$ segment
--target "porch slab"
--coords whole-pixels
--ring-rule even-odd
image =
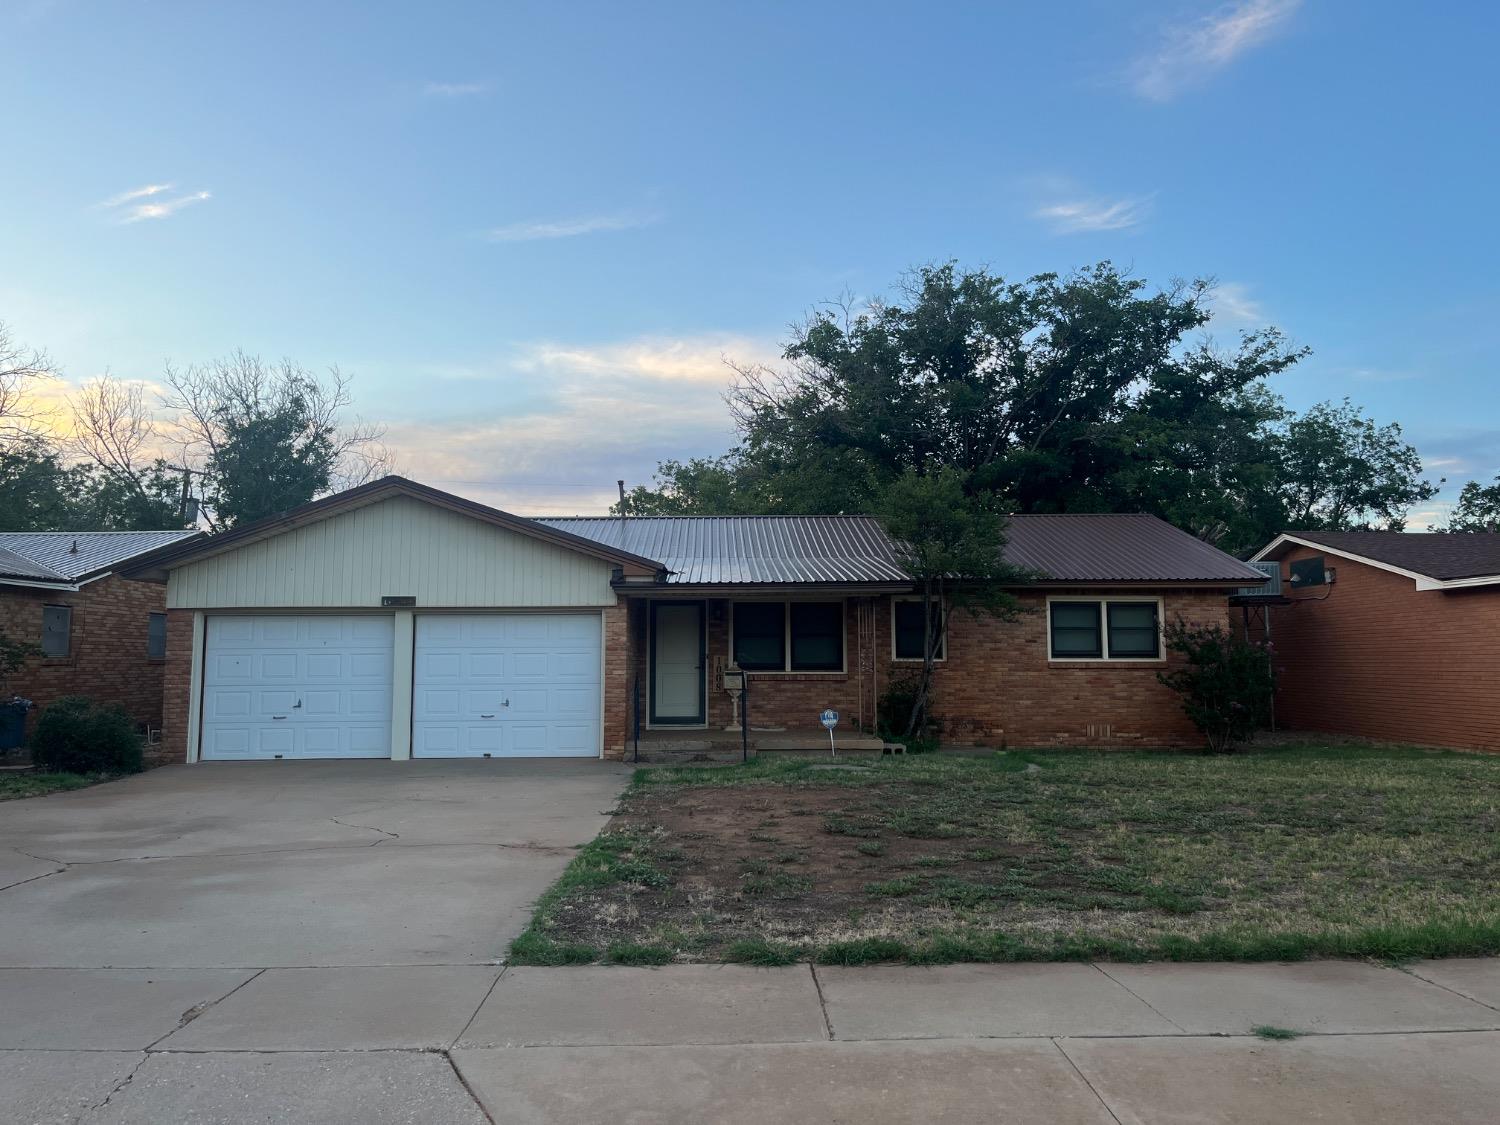
[[[1122,1125],[1160,1125],[1166,1121],[1207,1125],[1264,1125],[1269,1122],[1318,1122],[1322,1125],[1409,1125],[1414,1122],[1442,1122],[1446,1125],[1491,1125],[1500,1091],[1494,1060],[1500,1057],[1500,1035],[1490,1033],[1422,1035],[1320,1036],[1277,1042],[1239,1038],[1114,1039],[1062,1040],[1059,1044]]]
[[[807,966],[764,968],[730,965],[678,965],[661,969],[608,966],[555,968],[521,967],[509,968],[464,1033],[461,1047],[523,1047],[548,1045],[781,1043],[819,1041],[828,1038],[815,983]]]
[[[1052,1125],[1112,1125],[1113,1118],[1052,1042],[1032,1039],[970,1043],[843,1043],[694,1047],[548,1048],[452,1052],[456,1067],[495,1119],[511,1125],[617,1125],[621,1122],[651,1122],[666,1125],[762,1125],[766,1122],[942,1122],[946,1125],[990,1125],[998,1121],[1044,1121]]]
[[[267,970],[240,990],[159,1044],[160,1051],[296,1051],[442,1048],[452,1044],[475,1013],[499,975],[499,970],[473,966],[388,966]]]
[[[836,1040],[1180,1034],[1181,1029],[1090,964],[1032,964],[998,965],[959,964],[925,968],[903,966],[821,967],[816,970]]]
[[[172,1032],[195,1011],[218,1000],[252,978],[254,971],[197,969],[0,969],[0,1049],[66,1049],[78,1051],[140,1051]]]
[[[1500,1012],[1394,969],[1359,962],[1320,961],[1286,964],[1109,964],[1102,969],[1157,1011],[1190,1033],[1241,1035],[1265,1025],[1306,1032],[1351,1032],[1474,1030],[1500,1028]]]

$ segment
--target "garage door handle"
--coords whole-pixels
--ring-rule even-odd
[[[481,719],[491,719],[495,717],[494,714],[481,714]]]
[[[285,715],[272,715],[273,720],[283,720],[288,717]]]

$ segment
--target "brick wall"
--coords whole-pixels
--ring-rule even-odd
[[[1024,614],[1012,623],[957,612],[949,623],[947,659],[936,667],[933,707],[946,739],[959,743],[1025,747],[1057,745],[1115,747],[1138,746],[1188,747],[1201,745],[1201,736],[1183,714],[1179,698],[1156,681],[1163,663],[1048,662],[1044,593],[1023,593]],[[841,730],[875,730],[877,700],[895,678],[913,674],[921,665],[891,659],[890,599],[849,599],[846,611],[846,671],[837,673],[751,673],[750,718],[752,726],[782,726],[798,730],[816,730],[818,712],[830,706],[842,714]],[[733,703],[715,676],[729,656],[729,604],[712,598],[707,604],[708,726],[720,730],[731,722]],[[1228,606],[1224,592],[1059,590],[1053,592],[1107,596],[1163,597],[1167,620],[1181,618],[1197,624],[1227,624]],[[630,660],[646,691],[644,609],[638,632],[634,632]]]
[[[603,613],[604,677],[603,737],[604,757],[622,761],[631,726],[631,693],[634,676],[630,656],[630,604],[621,598],[615,605],[605,609]]]
[[[60,658],[32,657],[25,669],[9,678],[5,690],[32,699],[37,705],[31,716],[62,695],[82,695],[122,706],[140,727],[160,727],[162,722],[164,660],[147,657],[148,614],[165,611],[165,586],[130,580],[113,575],[86,585],[76,592],[0,587],[0,630],[13,639],[40,643],[44,605],[67,605],[72,608],[69,656]]]
[[[159,755],[166,762],[186,762],[188,718],[191,686],[192,664],[193,611],[182,609],[168,610],[167,641],[167,658],[164,671],[163,732]]]
[[[960,611],[952,613],[948,628],[946,661],[938,666],[934,679],[934,715],[942,722],[944,737],[956,742],[1014,747],[1081,746],[1108,748],[1139,746],[1187,748],[1203,745],[1201,735],[1183,713],[1179,697],[1158,682],[1157,673],[1177,658],[1169,655],[1169,662],[1049,662],[1044,592],[1030,590],[1020,595],[1023,612],[1016,621],[1001,621]],[[1052,590],[1051,594],[1099,597],[1162,597],[1165,621],[1227,625],[1228,607],[1224,591]]]
[[[1277,722],[1286,728],[1351,734],[1386,740],[1500,751],[1500,587],[1452,591],[1417,591],[1414,580],[1329,553],[1326,564],[1337,572],[1333,586],[1289,593],[1296,605],[1271,609],[1271,633],[1278,676]],[[1290,561],[1324,553],[1300,547],[1283,562],[1284,589]]]

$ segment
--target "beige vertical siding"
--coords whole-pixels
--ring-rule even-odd
[[[610,564],[402,496],[369,505],[172,571],[168,589],[168,607],[202,609],[225,608],[378,607],[383,595],[412,595],[420,607],[499,607],[602,606],[614,604]]]

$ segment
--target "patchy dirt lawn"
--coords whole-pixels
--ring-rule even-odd
[[[1161,957],[1233,959],[1330,955],[1419,956],[1500,951],[1500,757],[1305,745],[1231,756],[1073,751],[966,758],[924,756],[836,770],[814,762],[753,763],[742,768],[641,770],[605,833],[585,849],[539,905],[532,927],[511,949],[518,962],[729,960],[774,963],[809,957],[828,962]]]

